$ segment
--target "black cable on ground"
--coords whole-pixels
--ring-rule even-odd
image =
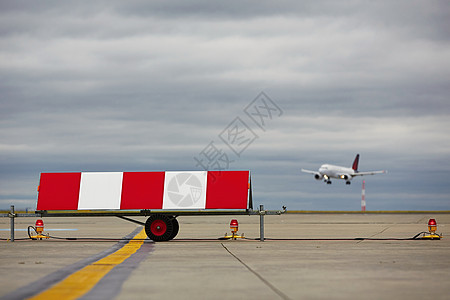
[[[414,239],[418,239],[416,238],[422,234],[426,234],[429,232],[421,232],[417,234],[412,238]]]
[[[123,241],[132,241],[130,240],[139,241],[149,241],[148,237],[144,239],[122,238],[85,238],[65,237],[67,238],[48,235],[46,237],[59,240],[65,240],[72,241],[77,240],[82,241],[86,240],[87,241],[114,241],[118,242]],[[28,226],[27,230],[28,236],[28,238],[22,238],[14,239],[14,241],[32,240],[36,240],[39,238],[36,238],[32,237],[31,229],[32,231],[33,229],[37,236],[37,234],[38,234],[35,227],[33,226]],[[0,238],[1,241],[8,241],[11,239],[8,239]]]
[[[27,231],[29,238],[33,240],[37,240],[37,238],[34,238],[31,236],[30,229],[33,229],[36,233],[37,234],[36,228],[32,226],[28,226]]]
[[[121,238],[71,238],[67,238],[52,236],[49,235],[50,238],[61,240],[92,240],[111,241],[144,241],[149,240],[148,238],[142,239],[135,239],[131,238],[127,239]]]
[[[381,241],[396,241],[417,240],[421,240],[421,238],[417,238],[422,234],[425,234],[429,232],[421,232],[410,238],[347,238],[264,238],[264,240],[273,241],[362,241],[366,240]],[[91,237],[93,238],[85,237],[78,238],[74,237],[60,237],[48,235],[46,235],[50,238],[58,240],[77,241],[132,241],[130,240],[139,241],[152,241],[147,238],[143,239],[123,238],[101,238]],[[228,240],[232,238],[227,238],[221,237],[216,239],[197,239],[193,238],[177,239],[174,241],[207,241]],[[29,238],[25,238],[13,239],[17,241],[33,239],[31,240],[37,240],[37,238],[32,238],[30,230],[33,229],[37,233],[35,227],[29,226],[27,230]],[[250,238],[244,237],[239,239],[258,241],[261,238]],[[1,241],[7,241],[11,239],[0,238]]]
[[[47,235],[50,238],[61,240],[71,240],[69,241],[78,240],[93,240],[112,241],[129,241],[133,240],[137,241],[144,240],[148,240],[146,239],[131,239],[133,238],[128,239],[120,238],[121,239],[113,238],[76,238],[70,237],[66,238],[53,236]],[[32,226],[28,226],[28,235],[30,239],[35,240],[38,238],[34,238],[31,236],[30,229],[33,229],[36,233],[37,234],[36,228]]]
[[[428,233],[426,232],[421,232],[410,238],[356,238],[264,238],[264,240],[285,241],[359,241],[368,240],[381,241],[385,240],[386,241],[390,240],[395,241],[418,240],[422,240],[418,238],[421,234]],[[261,240],[258,238],[245,238],[243,239],[250,240]]]

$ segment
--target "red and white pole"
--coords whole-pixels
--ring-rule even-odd
[[[363,213],[366,209],[365,192],[365,182],[363,179],[362,186],[362,192],[361,207],[361,211],[363,211]]]

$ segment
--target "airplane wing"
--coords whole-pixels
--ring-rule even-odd
[[[374,171],[360,172],[356,172],[353,174],[352,175],[353,177],[356,176],[373,175],[376,174],[380,174],[387,173],[387,171],[386,170],[383,170],[379,171]]]
[[[318,172],[317,171],[313,171],[304,169],[301,169],[302,172],[313,174],[317,174]]]

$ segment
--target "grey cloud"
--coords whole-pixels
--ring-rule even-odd
[[[348,165],[356,153],[361,153],[361,167],[365,169],[389,169],[389,174],[367,178],[375,209],[426,209],[420,198],[431,195],[435,209],[449,209],[448,167],[441,162],[449,160],[447,136],[449,105],[450,53],[448,45],[448,5],[441,1],[364,2],[360,1],[242,2],[235,3],[144,1],[95,1],[86,6],[76,2],[50,2],[42,3],[16,1],[0,3],[0,153],[0,206],[33,202],[39,173],[45,171],[86,171],[199,169],[192,158],[213,140],[234,160],[231,169],[252,169],[257,199],[274,208],[285,204],[295,209],[357,209],[360,195],[360,180],[356,179],[351,187],[344,187],[337,182],[330,188],[299,172],[300,168],[316,168],[324,162]],[[237,116],[242,117],[260,136],[240,157],[235,157],[217,135]],[[283,116],[272,121],[265,133],[244,115],[243,108],[263,90],[285,110]]]

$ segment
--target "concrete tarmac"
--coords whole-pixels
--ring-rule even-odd
[[[287,214],[265,217],[265,237],[276,239],[263,242],[252,240],[259,237],[259,216],[211,216],[179,217],[180,231],[177,237],[169,242],[155,243],[147,257],[135,265],[133,270],[123,282],[116,299],[279,299],[384,299],[388,298],[405,299],[450,299],[450,214]],[[13,242],[0,241],[0,297],[24,288],[52,273],[114,246],[116,241],[72,241],[51,239],[41,241],[21,240]],[[74,231],[48,231],[52,236],[67,237],[85,237],[120,238],[135,230],[138,225],[113,217],[96,217],[58,218],[44,218],[45,229],[78,229]],[[445,236],[440,240],[354,240],[354,238],[382,238],[404,239],[426,230],[428,218],[436,218],[439,232]],[[239,230],[249,239],[232,241],[216,239],[230,232],[229,223],[232,218],[239,219]],[[16,229],[26,229],[28,225],[34,225],[35,218],[16,218]],[[9,229],[9,218],[0,218],[0,229]],[[27,238],[26,231],[16,231],[16,238]],[[9,231],[0,231],[0,238],[9,238]],[[146,218],[135,218],[142,221]]]

